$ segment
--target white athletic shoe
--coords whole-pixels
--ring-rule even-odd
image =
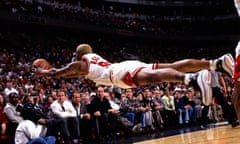
[[[229,54],[226,54],[222,56],[215,60],[216,66],[216,71],[224,72],[230,76],[231,77],[233,76],[234,62],[234,60],[231,54],[227,53]]]
[[[189,85],[194,87],[193,88],[196,90],[199,90],[201,94],[202,98],[202,100],[203,104],[207,106],[211,104],[212,100],[212,89],[210,83],[211,85],[211,73],[207,70],[202,70],[202,71],[192,74],[191,73]]]

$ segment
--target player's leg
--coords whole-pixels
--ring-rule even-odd
[[[140,85],[145,85],[152,84],[154,85],[160,82],[183,82],[185,77],[185,74],[174,69],[170,68],[166,68],[154,70],[147,68],[142,68],[141,71],[140,71],[134,76],[133,80],[135,84]]]
[[[239,121],[240,119],[240,85],[235,83],[234,86],[234,91],[232,100],[237,116]]]
[[[208,60],[186,59],[182,60],[171,63],[163,63],[153,64],[151,65],[152,69],[171,68],[181,72],[196,72],[204,69],[213,70],[224,72],[228,74],[230,76],[232,76],[233,72],[233,70],[234,60],[231,54],[226,54],[214,60]]]
[[[236,53],[235,58],[236,58],[234,68],[234,73],[233,77],[234,81],[234,92],[232,100],[239,120],[240,120],[240,41],[239,41],[235,50],[235,55]],[[240,0],[234,0],[234,3],[238,14],[240,17]]]
[[[137,85],[147,85],[149,84],[154,85],[160,82],[183,82],[186,84],[194,87],[194,89],[199,90],[201,93],[203,98],[202,99],[204,103],[204,104],[209,105],[211,101],[212,97],[212,90],[210,86],[211,76],[211,75],[208,70],[203,70],[197,73],[183,73],[171,68],[166,68],[154,70],[148,68],[144,68],[136,74],[133,79],[134,83]]]
[[[233,75],[234,83],[234,89],[233,100],[232,100],[237,114],[239,121],[240,119],[240,43],[239,41],[235,50],[236,56],[236,58],[234,68],[234,77]]]
[[[182,59],[184,60],[180,60],[172,63],[163,63],[153,64],[153,69],[170,68],[174,69],[181,72],[195,72],[199,71],[203,69],[210,69],[210,64],[208,60],[204,60],[190,59]]]

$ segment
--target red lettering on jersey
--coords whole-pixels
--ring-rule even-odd
[[[99,62],[98,64],[101,66],[106,67],[111,65],[112,64],[106,61],[104,62]]]
[[[97,62],[98,62],[100,58],[95,56],[93,58],[92,56],[90,63],[97,64]]]
[[[98,64],[98,65],[103,67],[107,67],[111,65],[112,64],[107,61],[100,61],[99,62],[100,58],[95,56],[93,58],[92,56],[90,63],[94,64]]]

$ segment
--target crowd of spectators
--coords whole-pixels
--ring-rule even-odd
[[[108,10],[103,5],[99,9],[88,7],[88,5],[83,5],[81,1],[53,1],[29,0],[25,0],[17,1],[14,0],[10,1],[5,1],[1,3],[3,8],[14,13],[19,14],[32,15],[42,17],[47,17],[58,18],[67,21],[105,27],[119,29],[126,29],[134,32],[149,33],[156,35],[181,35],[202,34],[204,31],[204,34],[209,35],[219,33],[221,30],[221,33],[227,33],[231,31],[231,33],[235,33],[236,31],[227,29],[229,30],[227,32],[223,31],[223,25],[221,19],[233,18],[234,22],[238,22],[237,17],[234,17],[236,14],[233,3],[227,3],[221,2],[217,3],[213,2],[212,3],[211,7],[193,7],[166,7],[160,7],[161,11],[157,11],[154,13],[160,13],[160,16],[153,13],[149,14],[139,13],[142,11],[138,9],[138,12],[132,11],[126,13],[115,11],[114,9]],[[231,24],[231,20],[224,24],[225,25]],[[202,29],[198,29],[199,26]]]

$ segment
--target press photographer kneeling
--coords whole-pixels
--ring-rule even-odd
[[[15,144],[21,144],[25,143],[30,144],[36,143],[41,144],[55,144],[56,142],[56,137],[52,134],[48,133],[48,128],[50,128],[51,130],[52,124],[50,123],[54,122],[52,120],[48,120],[44,113],[41,112],[41,110],[31,103],[29,102],[25,103],[27,104],[17,106],[16,110],[21,113],[21,115],[24,119],[24,120],[20,122],[16,130],[15,139]]]

